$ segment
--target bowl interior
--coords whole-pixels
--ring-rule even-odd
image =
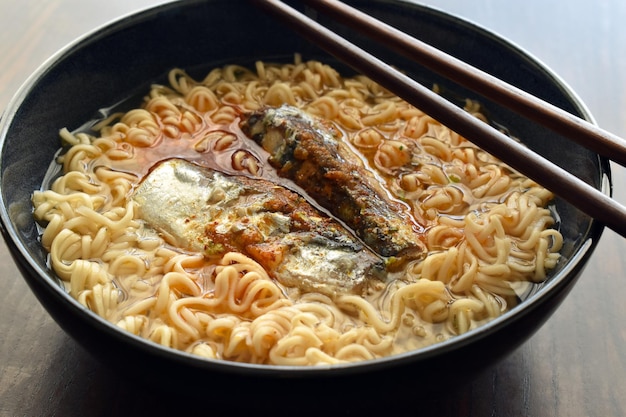
[[[191,75],[202,77],[209,68],[226,63],[253,65],[255,60],[291,61],[294,53],[301,53],[304,59],[319,59],[331,63],[345,73],[352,72],[317,48],[247,3],[227,0],[175,2],[125,18],[99,29],[66,48],[46,63],[30,78],[7,108],[0,125],[1,215],[6,240],[31,279],[55,288],[47,296],[64,298],[67,305],[76,310],[76,303],[62,291],[47,263],[47,255],[38,241],[38,230],[33,220],[30,200],[33,190],[39,189],[48,167],[59,147],[58,130],[65,127],[73,131],[87,121],[98,117],[100,110],[144,93],[150,83],[163,80],[168,70],[174,67],[186,68]],[[474,25],[433,9],[401,1],[359,1],[350,3],[451,54],[583,118],[591,118],[584,106],[562,81],[536,60],[513,45]],[[608,162],[597,155],[542,127],[532,124],[501,107],[428,71],[417,64],[395,56],[384,48],[319,16],[320,20],[339,33],[370,50],[388,62],[401,68],[429,87],[436,83],[455,96],[474,98],[484,103],[494,121],[505,126],[525,144],[595,187],[608,193],[610,178]],[[518,310],[528,309],[578,275],[603,229],[586,215],[557,197],[556,204],[565,241],[562,260],[551,276]],[[469,343],[474,338],[484,337],[513,319],[515,311],[496,320],[483,330],[469,333],[447,344],[449,349]],[[406,355],[413,361],[440,348],[435,347]]]

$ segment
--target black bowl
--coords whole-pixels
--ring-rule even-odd
[[[122,331],[81,306],[65,292],[47,263],[47,256],[38,239],[38,231],[33,220],[30,200],[33,190],[38,189],[60,144],[57,131],[64,126],[73,129],[98,115],[98,111],[147,90],[148,83],[162,79],[171,67],[187,68],[191,75],[201,76],[209,67],[229,62],[251,64],[257,59],[290,60],[296,51],[306,59],[319,59],[335,63],[328,55],[246,2],[227,0],[182,1],[158,7],[118,20],[78,40],[47,61],[24,85],[4,113],[0,127],[1,153],[1,195],[0,216],[4,237],[15,260],[34,294],[57,322],[86,349],[124,375],[135,376],[167,386],[173,385],[207,393],[209,389],[242,390],[262,383],[264,387],[295,393],[305,389],[358,388],[387,392],[413,391],[443,381],[447,386],[463,380],[488,367],[521,344],[545,322],[573,286],[596,245],[603,228],[591,218],[557,197],[556,204],[565,241],[562,260],[545,283],[538,286],[530,297],[503,316],[469,333],[421,350],[371,361],[326,367],[263,366],[212,361],[162,347]],[[480,27],[437,10],[398,0],[352,1],[348,2],[451,54],[587,120],[592,118],[573,92],[545,66],[519,48]],[[610,175],[608,161],[548,130],[527,121],[505,109],[371,43],[370,50],[429,86],[436,82],[457,96],[476,98],[484,103],[492,119],[507,127],[528,146],[605,193],[610,195]],[[358,43],[368,45],[368,40],[329,22],[331,28]],[[296,397],[281,395],[281,402]]]

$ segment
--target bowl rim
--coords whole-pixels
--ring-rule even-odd
[[[338,364],[309,366],[279,365],[264,365],[207,359],[179,350],[163,346],[125,331],[86,308],[73,298],[55,280],[54,273],[33,260],[21,239],[11,219],[0,182],[0,229],[7,243],[15,249],[28,269],[32,270],[38,279],[50,289],[49,293],[56,297],[75,313],[87,318],[91,324],[110,336],[168,360],[191,365],[196,368],[210,370],[223,370],[231,374],[246,373],[249,377],[251,371],[258,376],[284,376],[285,372],[300,376],[326,376],[337,372],[353,373],[413,362],[430,358],[472,343],[495,332],[535,310],[544,299],[552,296],[568,284],[576,273],[583,269],[586,260],[593,252],[605,227],[593,218],[590,222],[586,240],[574,254],[565,267],[547,281],[533,296],[496,318],[464,334],[455,336],[447,340],[415,350],[375,359]],[[30,92],[54,65],[85,45],[140,21],[151,19],[156,15],[181,6],[203,3],[203,0],[193,0],[186,2],[173,1],[131,12],[111,20],[76,38],[44,61],[24,82],[10,100],[0,119],[0,172],[4,171],[2,155],[12,122],[19,108]],[[546,64],[512,41],[468,19],[429,5],[415,3],[409,0],[379,0],[402,7],[411,7],[425,14],[433,15],[496,42],[539,68],[554,86],[558,87],[585,120],[596,123],[589,110],[572,88]],[[599,156],[601,169],[601,192],[610,196],[612,191],[609,161]]]

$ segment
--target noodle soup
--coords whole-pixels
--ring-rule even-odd
[[[88,308],[123,329],[162,345],[217,360],[284,365],[315,365],[366,360],[414,350],[464,333],[506,312],[558,262],[562,239],[548,205],[554,195],[363,76],[344,77],[325,63],[297,59],[291,64],[257,63],[254,69],[230,64],[213,70],[197,81],[178,68],[169,73],[169,86],[154,85],[138,108],[106,118],[93,127],[94,133],[61,131],[66,150],[58,159],[62,173],[45,189],[33,193],[34,216],[42,228],[41,243],[50,253],[51,267],[64,282],[70,294]],[[374,190],[377,201],[382,201],[414,230],[416,252],[376,250],[367,231],[361,232],[311,195],[306,177],[301,182],[282,176],[268,151],[254,141],[241,125],[251,113],[288,105],[332,131],[340,153]],[[184,181],[156,189],[163,180],[154,181],[149,200],[139,193],[158,168],[172,159],[189,163],[202,180],[220,175],[224,197],[199,197],[175,211],[169,203],[182,200]],[[271,261],[278,252],[282,270],[286,252],[318,256],[281,274]],[[273,210],[272,186],[299,205]],[[250,192],[263,196],[244,211],[223,201],[243,202]],[[476,104],[468,101],[465,109],[488,122]],[[317,271],[336,269],[338,278],[331,283]],[[297,268],[299,277],[323,281],[302,285],[303,280],[286,279]],[[397,230],[381,220],[381,239]],[[363,261],[369,265],[357,278],[350,275]],[[222,232],[225,228],[246,235],[244,241]],[[346,276],[354,280],[354,285],[335,284]],[[189,213],[188,208],[200,201],[208,204]],[[239,190],[230,201],[225,197],[232,188]],[[204,239],[199,247],[188,242]],[[245,233],[267,230],[252,237]]]

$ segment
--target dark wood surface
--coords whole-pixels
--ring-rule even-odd
[[[444,387],[430,400],[421,399],[406,415],[469,416],[626,416],[626,240],[606,230],[591,261],[572,292],[551,319],[527,342],[496,366],[464,388],[451,391]],[[96,361],[62,331],[37,302],[11,260],[4,243],[0,243],[0,416],[109,416],[192,415],[211,414],[211,399],[190,405],[182,398],[167,398],[115,374]],[[512,2],[497,0],[430,0],[428,4],[466,18],[506,37],[539,58],[563,78],[580,96],[602,127],[621,136],[626,136],[626,5],[623,0],[531,0]],[[113,19],[155,3],[148,0],[110,0],[100,2],[77,0],[0,0],[0,109],[4,109],[19,86],[41,63],[67,43]],[[626,203],[626,181],[624,169],[613,165],[614,197]],[[346,409],[327,414],[351,415]],[[276,393],[276,407],[280,409],[280,393]],[[318,395],[334,395],[320,388]],[[368,396],[377,393],[374,386]]]

